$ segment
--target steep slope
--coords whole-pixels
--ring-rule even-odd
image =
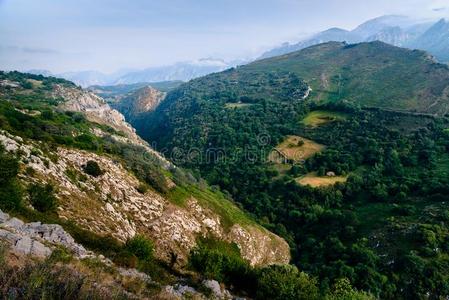
[[[3,148],[19,160],[18,182],[26,187],[50,185],[55,197],[57,206],[54,212],[61,221],[65,220],[100,236],[112,236],[123,243],[138,233],[154,240],[156,257],[179,267],[185,267],[190,252],[195,246],[199,237],[207,237],[237,244],[243,257],[253,265],[262,265],[274,263],[287,263],[290,259],[288,246],[283,240],[259,226],[220,193],[212,190],[172,164],[152,149],[136,135],[132,127],[125,122],[122,115],[108,106],[103,99],[62,80],[13,72],[0,74],[0,112],[2,118],[0,140]],[[21,207],[21,201],[31,201],[18,199],[14,205]],[[2,206],[8,203],[0,202]]]
[[[405,28],[409,26],[414,25],[414,21],[408,17],[404,16],[396,15],[385,15],[387,16],[382,16],[365,22],[356,27],[352,32],[357,35],[364,39],[377,34],[383,31],[393,27]]]
[[[154,111],[160,103],[165,99],[166,93],[157,90],[150,86],[146,86],[128,94],[116,102],[110,105],[119,111],[125,116],[126,120],[131,120],[137,117],[141,114],[147,112]]]
[[[427,51],[433,55],[439,60],[445,62],[449,62],[449,21],[442,19],[435,24],[415,40],[411,41],[407,46],[418,49],[422,49]]]
[[[411,38],[411,36],[409,33],[397,26],[393,27],[388,27],[379,31],[372,35],[366,38],[365,41],[369,42],[374,41],[380,41],[396,46],[402,46],[408,42]]]

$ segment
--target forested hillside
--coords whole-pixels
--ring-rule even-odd
[[[328,43],[283,56],[268,59],[191,81],[170,92],[157,110],[134,122],[140,134],[168,156],[205,177],[210,184],[219,186],[233,197],[262,224],[285,238],[292,248],[294,262],[299,269],[317,277],[321,294],[329,291],[335,282],[344,278],[357,287],[383,299],[438,299],[449,295],[448,277],[449,233],[446,203],[449,199],[449,122],[446,117],[449,70],[446,66],[434,63],[423,52],[406,50],[375,42],[355,45]]]
[[[315,280],[291,266],[270,266],[274,264],[287,264],[291,258],[288,243],[258,224],[235,204],[230,196],[209,185],[202,179],[166,160],[139,138],[120,113],[110,108],[104,100],[62,79],[14,72],[0,72],[0,298],[72,299],[93,297],[97,299],[125,298],[198,297],[202,299],[215,293],[224,294],[218,298],[233,297],[225,287],[236,293],[264,299],[264,294],[256,294],[256,290],[270,290],[266,275],[283,276],[286,269],[295,286],[301,278],[301,284],[317,294]],[[75,243],[82,255],[65,246]],[[104,287],[112,285],[111,292],[100,292]],[[49,233],[49,227],[58,229],[58,233]],[[221,286],[212,278],[226,285]]]

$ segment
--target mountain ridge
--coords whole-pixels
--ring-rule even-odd
[[[376,41],[376,40],[388,43],[397,46],[407,47],[415,49],[425,50],[437,57],[440,61],[444,62],[449,60],[447,56],[447,39],[444,39],[445,34],[449,34],[449,29],[441,25],[438,33],[429,32],[431,27],[435,27],[443,21],[441,20],[435,23],[424,21],[416,21],[405,16],[399,16],[393,15],[391,16],[383,16],[367,21],[350,31],[340,29],[345,32],[345,37],[337,33],[332,34],[332,31],[327,30],[316,34],[308,38],[293,44],[284,45],[280,47],[276,47],[262,54],[258,59],[262,59],[272,57],[289,53],[303,49],[313,45],[332,41],[354,43]]]

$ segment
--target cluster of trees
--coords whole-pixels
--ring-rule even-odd
[[[225,283],[229,286],[237,290],[257,299],[289,300],[330,299],[357,299],[364,300],[375,299],[372,295],[358,291],[352,287],[348,279],[342,278],[335,283],[331,288],[327,294],[320,292],[316,279],[303,272],[300,272],[297,267],[290,265],[274,265],[263,267],[251,267],[248,262],[242,259],[237,245],[211,239],[200,239],[197,244],[196,248],[192,250],[189,260],[190,267],[204,276],[209,279],[214,279]]]

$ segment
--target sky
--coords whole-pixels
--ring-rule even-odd
[[[383,15],[395,14],[428,19],[449,17],[449,0],[241,0],[53,0],[0,0],[0,70],[14,70],[45,69],[56,73],[70,71],[93,70],[109,73],[127,69],[134,69],[171,64],[178,61],[186,61],[210,57],[228,60],[254,58],[266,50],[287,41],[296,41],[310,34],[332,27],[352,29],[366,20]]]

